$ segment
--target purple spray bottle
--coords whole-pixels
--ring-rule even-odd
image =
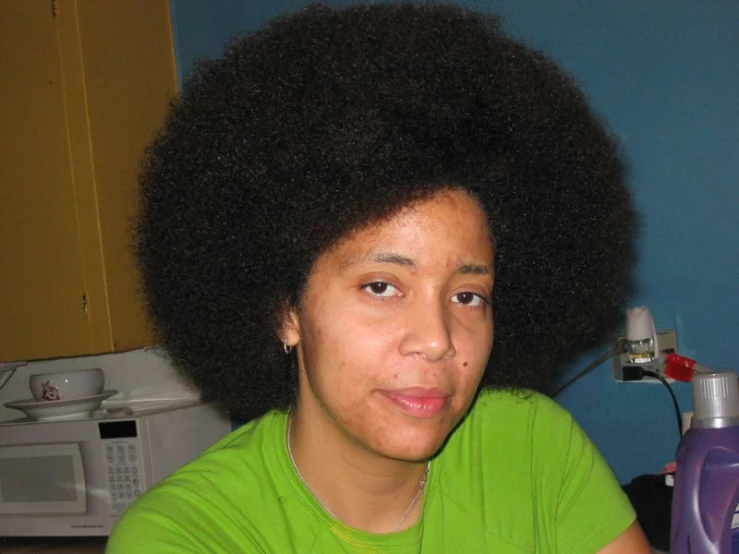
[[[733,372],[697,374],[692,378],[694,413],[690,428],[679,443],[671,513],[670,554],[739,554],[739,416],[739,377]]]

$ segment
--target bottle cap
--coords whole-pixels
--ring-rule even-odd
[[[735,372],[722,372],[718,373],[697,374],[693,377],[692,384],[694,413],[691,426],[697,428],[721,428],[739,425],[739,378]]]

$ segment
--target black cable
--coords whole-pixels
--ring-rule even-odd
[[[601,364],[612,357],[620,354],[621,350],[615,349],[605,353],[586,366],[583,370],[580,371],[557,388],[554,392],[550,394],[550,398],[554,398],[575,382],[583,377],[595,369]]]
[[[679,439],[683,438],[682,437],[682,421],[681,412],[678,401],[670,384],[664,377],[657,373],[648,370],[644,370],[643,375],[658,379],[662,383],[666,386],[671,397],[675,411],[676,416]]]
[[[639,380],[644,376],[648,376],[657,379],[666,386],[672,400],[677,422],[679,438],[682,438],[682,419],[681,412],[678,401],[670,384],[662,375],[642,368],[637,366],[628,366],[624,368],[624,381],[631,381]],[[550,394],[550,398],[555,398],[571,385],[592,371],[605,361],[614,356],[621,354],[622,350],[618,348],[607,352],[597,358],[580,371],[557,388],[554,392]],[[638,372],[626,378],[626,369],[638,370]]]

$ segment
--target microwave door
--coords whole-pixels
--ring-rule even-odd
[[[87,494],[81,454],[78,443],[61,443],[57,444],[0,446],[0,515],[72,514],[87,512]]]

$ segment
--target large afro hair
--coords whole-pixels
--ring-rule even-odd
[[[234,41],[219,59],[200,63],[171,107],[165,126],[148,151],[140,179],[140,214],[136,224],[135,249],[143,280],[143,291],[158,338],[172,360],[202,391],[205,398],[222,402],[235,416],[248,419],[274,408],[286,408],[295,401],[294,358],[285,354],[275,331],[286,308],[297,305],[316,258],[347,234],[446,188],[468,191],[484,208],[496,243],[495,344],[482,384],[495,387],[542,389],[555,370],[588,340],[600,339],[627,296],[635,219],[616,145],[576,84],[551,60],[503,33],[496,17],[445,5],[357,5],[340,10],[314,5],[299,13],[278,18],[260,30]]]

